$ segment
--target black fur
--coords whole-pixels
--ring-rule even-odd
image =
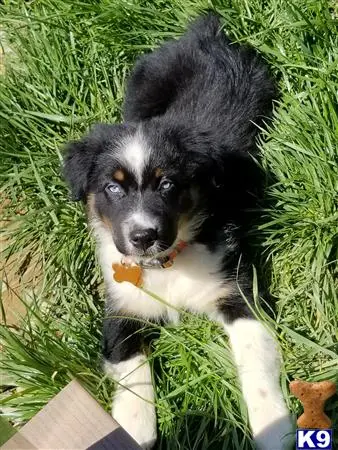
[[[190,138],[194,137],[208,144],[210,153],[216,159],[226,157],[228,152],[250,151],[255,147],[254,138],[258,130],[254,123],[260,125],[263,118],[270,115],[275,89],[266,69],[254,50],[233,43],[225,36],[218,18],[210,14],[194,23],[188,32],[179,40],[166,43],[156,51],[140,58],[132,74],[128,85],[124,107],[124,117],[127,122],[137,122],[147,119],[157,118],[173,129],[187,129],[187,133]]]
[[[85,200],[89,192],[95,192],[98,214],[108,218],[113,225],[115,244],[123,254],[128,251],[119,228],[127,213],[136,205],[136,192],[141,192],[146,211],[158,219],[160,236],[168,248],[175,238],[179,216],[183,213],[190,217],[202,211],[207,217],[193,241],[205,244],[212,252],[222,246],[224,255],[222,271],[224,278],[236,284],[238,262],[241,257],[240,285],[249,302],[251,298],[251,277],[246,245],[246,233],[251,217],[247,211],[255,207],[260,189],[260,174],[252,156],[258,157],[255,140],[259,126],[271,113],[275,89],[266,68],[254,50],[233,43],[224,35],[217,17],[209,14],[193,24],[181,39],[168,42],[153,53],[142,56],[137,63],[128,82],[124,107],[124,125],[100,125],[81,141],[70,144],[65,161],[65,175],[76,199]],[[108,190],[112,172],[120,168],[119,154],[122,142],[134,135],[138,126],[153,152],[140,185],[126,168],[126,178],[121,184],[121,195],[113,198]],[[114,362],[124,359],[140,349],[141,341],[138,333],[126,341],[126,335],[136,327],[124,321],[112,319],[105,324],[105,356]],[[251,315],[237,287],[231,299],[219,300],[219,309],[227,321]],[[173,181],[175,190],[164,198],[153,178],[155,167],[162,167],[167,178]],[[198,189],[198,200],[192,200],[191,188]]]
[[[143,337],[141,333],[143,324],[136,320],[128,319],[118,317],[113,319],[105,318],[103,325],[103,354],[105,358],[111,362],[116,363],[123,361],[131,357],[141,349],[143,342]],[[109,318],[109,311],[107,314]]]
[[[121,125],[98,124],[92,128],[91,132],[80,141],[74,141],[68,144],[64,160],[63,169],[63,174],[69,185],[72,193],[73,200],[78,201],[86,201],[86,196],[93,188],[97,180],[95,176],[96,169],[101,172],[104,161],[99,161],[100,157],[103,159],[108,147],[122,137],[125,132],[125,127]]]

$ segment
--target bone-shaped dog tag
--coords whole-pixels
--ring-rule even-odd
[[[115,281],[120,283],[123,282],[128,282],[138,287],[141,287],[143,282],[142,277],[142,270],[140,266],[136,265],[128,265],[113,263],[112,268],[114,273],[113,276]]]

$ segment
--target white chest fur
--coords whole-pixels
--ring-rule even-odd
[[[144,288],[162,299],[163,303],[129,282],[116,283],[113,278],[112,263],[120,261],[121,257],[108,233],[101,229],[97,235],[99,247],[99,256],[107,288],[114,300],[112,308],[134,315],[146,318],[160,318],[174,320],[178,317],[178,310],[189,310],[195,312],[212,314],[217,312],[216,301],[227,296],[230,292],[230,288],[221,277],[220,268],[221,255],[213,254],[204,246],[200,244],[194,244],[190,246],[177,256],[172,267],[164,269],[149,269],[143,270]]]

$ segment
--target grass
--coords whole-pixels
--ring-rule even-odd
[[[288,394],[288,381],[294,378],[338,381],[338,264],[338,7],[323,0],[299,0],[295,2],[280,0],[197,0],[174,0],[169,3],[162,0],[75,1],[37,0],[30,2],[6,0],[0,9],[1,21],[7,46],[6,71],[0,77],[0,149],[2,198],[7,200],[1,213],[10,225],[3,231],[11,243],[3,253],[4,258],[14,254],[20,269],[32,258],[38,258],[43,270],[43,285],[20,298],[29,305],[27,317],[20,328],[5,323],[0,329],[2,348],[0,367],[3,378],[0,406],[17,426],[29,419],[73,377],[77,377],[108,410],[114,385],[101,374],[98,357],[103,297],[100,274],[94,260],[92,238],[88,236],[82,206],[70,203],[59,169],[62,145],[71,138],[77,137],[95,121],[115,122],[120,120],[124,81],[137,55],[150,50],[163,40],[182,34],[188,20],[209,8],[217,10],[224,18],[225,30],[238,42],[248,42],[257,48],[268,62],[279,84],[281,96],[275,107],[274,120],[260,142],[264,167],[271,176],[266,208],[255,230],[262,249],[262,270],[277,302],[271,318],[257,305],[259,316],[277,333],[284,358],[282,386],[290,408],[296,415],[301,411],[300,404]],[[158,449],[251,449],[246,414],[226,340],[216,325],[203,318],[185,314],[181,326],[160,328],[160,339],[154,342],[151,358],[156,376],[158,421],[162,437]],[[326,410],[337,427],[337,399],[331,399]]]

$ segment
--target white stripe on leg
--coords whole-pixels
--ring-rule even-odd
[[[224,325],[230,340],[242,387],[243,396],[247,405],[250,423],[255,441],[259,449],[266,450],[280,450],[288,448],[290,444],[290,435],[292,428],[290,417],[283,398],[279,383],[280,367],[280,359],[275,340],[268,332],[262,324],[253,319],[238,319],[231,324]]]
[[[156,417],[154,403],[154,391],[151,376],[150,366],[144,354],[138,354],[137,355],[125,361],[114,364],[106,360],[104,366],[105,372],[116,381],[119,383],[113,400],[112,415],[117,422],[145,449],[151,449],[156,440]]]

